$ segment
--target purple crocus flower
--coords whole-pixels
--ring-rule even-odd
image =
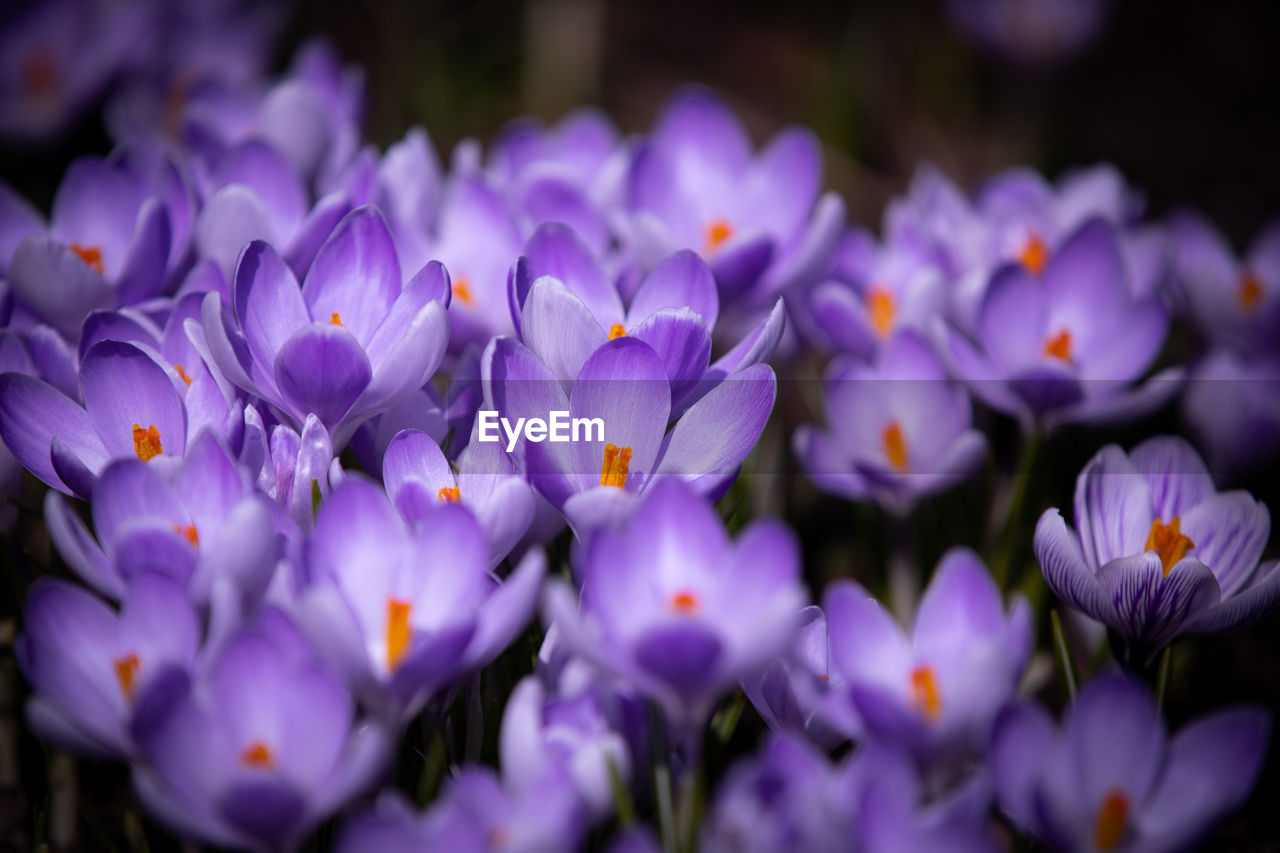
[[[996,713],[1013,695],[1031,650],[1033,623],[1029,604],[1019,595],[1006,614],[998,588],[977,555],[965,549],[954,549],[944,555],[921,601],[909,636],[877,601],[853,581],[839,581],[827,590],[825,601],[833,667],[847,683],[843,695],[862,721],[867,734],[909,750],[926,770],[952,765],[982,752]]]
[[[525,533],[534,515],[534,496],[527,482],[516,473],[511,459],[497,443],[470,442],[459,457],[456,474],[436,442],[425,433],[415,430],[404,430],[389,443],[383,459],[383,479],[388,495],[407,522],[415,523],[424,519],[441,503],[459,503],[473,513],[484,532],[488,546],[490,569],[500,563]]]
[[[534,608],[546,565],[541,550],[530,551],[504,584],[489,573],[489,545],[472,512],[452,504],[441,505],[409,527],[378,486],[350,475],[323,501],[308,547],[309,586],[297,602],[299,619],[317,646],[361,697],[389,719],[413,715],[433,693],[496,657],[525,625]]]
[[[664,706],[683,738],[695,737],[716,699],[739,680],[755,676],[789,647],[806,595],[799,576],[799,558],[795,538],[778,521],[755,522],[732,543],[715,511],[685,483],[667,478],[650,490],[628,522],[619,527],[602,529],[589,539],[574,566],[582,585],[581,597],[563,581],[549,581],[544,610],[568,649],[600,664]]]
[[[203,327],[214,360],[227,379],[239,387],[266,400],[296,426],[300,426],[314,413],[331,433],[335,449],[343,447],[356,427],[364,420],[408,397],[429,379],[443,355],[447,338],[445,302],[449,285],[448,275],[438,263],[429,264],[404,285],[389,230],[375,207],[361,207],[346,216],[318,253],[301,288],[279,255],[267,244],[255,240],[241,253],[232,290],[234,316],[225,310],[217,293],[207,294],[203,307]]]
[[[245,407],[245,437],[240,459],[241,464],[255,479],[257,488],[281,506],[301,531],[310,529],[314,517],[313,494],[317,490],[322,498],[329,494],[331,468],[334,462],[334,450],[328,431],[316,415],[308,415],[300,432],[285,424],[267,425],[253,405]]]
[[[842,201],[832,193],[818,199],[821,181],[821,148],[811,131],[792,127],[779,132],[759,154],[753,154],[751,142],[740,123],[719,98],[707,90],[692,88],[678,93],[665,106],[649,138],[636,154],[628,180],[629,242],[642,266],[649,267],[680,248],[693,249],[708,258],[724,303],[770,304],[783,290],[819,275],[840,236],[844,214]]]
[[[195,435],[189,435],[191,424],[180,388],[187,389],[180,376],[161,367],[147,352],[130,343],[105,339],[90,348],[81,362],[80,375],[83,408],[44,382],[18,373],[0,375],[0,436],[23,465],[45,483],[63,492],[87,498],[92,493],[94,481],[110,460],[136,458],[145,462],[160,457],[182,457]]]
[[[83,158],[69,165],[55,197],[48,230],[27,235],[15,247],[6,272],[20,306],[74,341],[89,311],[138,303],[157,295],[167,282],[172,234],[170,219],[164,197],[152,194],[148,180],[120,162]]]
[[[1217,492],[1202,460],[1191,446],[1179,438],[1164,436],[1146,440],[1127,454],[1116,445],[1105,446],[1083,469],[1077,481],[1073,508],[1078,532],[1068,529],[1057,508],[1047,510],[1037,523],[1034,550],[1049,585],[1066,603],[1107,626],[1123,641],[1126,661],[1137,667],[1147,666],[1159,650],[1184,633],[1214,633],[1241,627],[1265,616],[1280,599],[1280,560],[1258,565],[1270,531],[1268,508],[1244,491]]]
[[[83,580],[111,598],[124,599],[136,576],[156,572],[170,577],[188,591],[193,601],[207,604],[216,586],[226,586],[245,605],[255,604],[264,594],[279,556],[275,528],[267,502],[213,434],[205,431],[193,442],[184,459],[166,469],[134,459],[117,460],[106,468],[95,486],[91,508],[96,540],[60,494],[51,491],[45,501],[45,516],[51,536],[64,560]]]
[[[1280,449],[1280,354],[1240,355],[1227,348],[1216,348],[1206,354],[1191,369],[1182,401],[1182,417],[1204,453],[1212,474],[1219,480],[1265,469]]]
[[[569,412],[569,418],[600,419],[602,428],[581,436],[580,441],[540,443],[528,442],[522,437],[525,470],[532,484],[582,532],[626,515],[634,507],[634,497],[668,475],[688,481],[700,493],[718,497],[728,487],[759,436],[771,410],[775,392],[774,374],[768,365],[758,364],[725,378],[680,417],[668,432],[672,396],[667,370],[651,346],[637,338],[626,336],[605,343],[587,358],[568,395],[556,374],[525,346],[509,338],[498,338],[487,348],[483,361],[486,405],[514,424],[518,418],[547,418],[552,411]]]
[[[972,428],[972,414],[967,392],[951,382],[928,340],[906,329],[893,337],[885,346],[875,364],[869,366],[850,359],[838,359],[828,370],[825,392],[826,419],[831,425],[829,432],[811,424],[800,427],[793,440],[797,454],[810,477],[823,490],[857,500],[873,499],[895,512],[907,512],[918,498],[945,490],[971,474],[983,457],[987,446],[981,433]]]
[[[1110,10],[1110,0],[1036,0],[1017,2],[1013,0],[979,0],[975,2],[948,0],[945,6],[952,26],[958,34],[985,50],[1022,65],[1031,66],[1048,66],[1072,57],[1090,45],[1100,33]]]
[[[295,846],[310,829],[375,780],[389,758],[392,741],[385,730],[357,718],[354,700],[340,681],[318,662],[296,628],[280,610],[270,609],[226,639],[189,688],[133,729],[146,762],[135,766],[134,785],[148,812],[183,833],[221,846],[278,849]]]
[[[1276,336],[1280,328],[1280,221],[1272,222],[1260,232],[1245,255],[1239,260],[1221,233],[1207,220],[1196,214],[1184,213],[1171,220],[1177,281],[1188,319],[1215,345],[1247,354],[1276,349]]]
[[[201,626],[181,586],[162,574],[143,571],[136,576],[118,613],[80,587],[55,579],[39,579],[26,598],[23,632],[16,641],[16,658],[34,691],[27,707],[28,720],[43,737],[81,754],[129,757],[136,751],[129,727],[136,708],[165,693],[168,675],[186,672],[194,664]]]
[[[952,330],[949,348],[954,374],[966,381],[974,394],[996,409],[1028,422],[1035,420],[1051,425],[1075,422],[1093,423],[1137,418],[1157,408],[1179,390],[1183,371],[1177,368],[1166,369],[1139,387],[1132,387],[1153,362],[1163,344],[1169,323],[1168,312],[1157,295],[1135,297],[1114,227],[1094,218],[1073,233],[1037,274],[1023,264],[1006,264],[993,274],[978,311],[976,339]]]
[[[1105,674],[1086,685],[1066,715],[1062,729],[1057,729],[1048,713],[1036,704],[1011,705],[1001,713],[992,735],[990,761],[1001,806],[1015,822],[1058,851],[1176,851],[1192,849],[1205,839],[1214,824],[1246,800],[1266,755],[1271,716],[1261,708],[1244,706],[1218,711],[1189,723],[1170,739],[1152,695],[1138,683],[1115,674]]]

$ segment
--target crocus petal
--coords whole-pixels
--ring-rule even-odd
[[[52,438],[56,435],[92,470],[100,470],[109,456],[85,411],[47,384],[21,374],[7,373],[0,376],[0,435],[11,452],[26,468],[47,484],[60,490],[70,492],[54,470],[50,456]]]
[[[1150,487],[1134,468],[1130,460],[1117,445],[1108,445],[1096,454],[1079,476],[1074,499],[1075,517],[1084,556],[1094,570],[1114,559],[1131,555],[1143,550],[1153,520]]]
[[[87,265],[66,246],[42,234],[32,234],[18,244],[9,263],[8,278],[18,300],[69,338],[77,337],[83,318],[92,310],[114,306],[115,295],[103,276]]]
[[[1047,583],[1057,596],[1072,606],[1104,624],[1114,624],[1114,609],[1105,591],[1085,561],[1078,539],[1067,527],[1057,509],[1049,509],[1040,517],[1034,536],[1034,551]]]
[[[532,283],[544,276],[550,276],[560,281],[580,299],[598,325],[604,328],[623,320],[623,308],[616,289],[595,256],[572,229],[563,224],[551,222],[540,226],[526,243],[523,254],[527,264],[527,282]],[[529,294],[518,289],[515,296],[522,307]]]
[[[550,368],[553,375],[563,381],[570,381],[575,378],[593,352],[608,340],[604,331],[585,304],[576,294],[555,278],[543,277],[533,283],[524,304],[520,328],[521,338]]]
[[[653,629],[638,640],[634,651],[636,663],[642,672],[658,681],[686,701],[708,690],[713,682],[711,676],[720,664],[724,650],[719,640],[707,627],[697,623],[671,623]]]
[[[786,315],[784,299],[779,298],[764,318],[753,330],[728,352],[712,364],[708,371],[707,377],[711,379],[742,370],[755,364],[767,362],[773,355],[780,343],[786,327]]]
[[[1159,436],[1144,441],[1129,452],[1129,460],[1133,467],[1147,479],[1151,492],[1155,516],[1164,519],[1184,515],[1203,500],[1215,492],[1213,481],[1202,459],[1185,439],[1173,436]]]
[[[1111,790],[1118,789],[1133,802],[1139,802],[1147,795],[1161,768],[1165,729],[1154,701],[1143,686],[1125,677],[1105,675],[1089,685],[1089,689],[1082,691],[1068,713],[1065,722],[1066,735],[1078,773],[1079,795],[1084,803],[1101,804]]]
[[[689,308],[664,308],[652,314],[627,333],[632,336],[649,344],[662,360],[671,383],[672,401],[680,401],[691,391],[707,369],[711,350],[711,338],[708,327],[701,316]]]
[[[220,187],[238,183],[252,190],[261,204],[270,228],[269,234],[281,239],[294,232],[305,215],[307,203],[306,191],[292,167],[274,147],[259,139],[250,139],[234,146],[220,158],[211,178],[213,185]]]
[[[125,585],[110,563],[99,545],[93,538],[78,515],[72,511],[60,494],[50,491],[46,496],[44,503],[44,515],[50,536],[63,560],[82,580],[111,598],[118,599],[124,595]]]
[[[911,652],[906,636],[888,613],[861,587],[849,581],[838,581],[827,588],[823,608],[827,615],[832,662],[837,671],[852,679],[885,683],[894,682],[908,671]]]
[[[999,714],[993,729],[990,756],[992,773],[1000,804],[1020,827],[1034,826],[1034,811],[1033,792],[1040,774],[1041,764],[1049,754],[1055,735],[1053,722],[1045,711],[1037,705],[1028,703],[1011,704]]]
[[[338,316],[342,324],[363,344],[367,344],[400,293],[401,273],[393,241],[385,221],[376,208],[366,205],[347,214],[320,249],[306,277],[302,294],[313,320],[328,323],[331,316]]]
[[[369,384],[372,377],[372,370],[364,351],[353,335],[340,326],[329,324],[309,324],[298,331],[283,344],[275,361],[275,378],[280,391],[299,419],[310,413],[315,413],[330,431],[335,428]]]
[[[714,255],[710,262],[722,299],[731,299],[742,295],[756,284],[775,256],[777,247],[773,238],[761,235],[727,247]]]
[[[913,629],[913,641],[916,648],[927,654],[927,650],[943,648],[980,637],[996,637],[1002,632],[1005,620],[999,591],[992,577],[977,555],[968,549],[952,549],[944,555],[919,605]]]
[[[520,562],[510,576],[482,604],[477,615],[475,632],[467,649],[466,657],[471,665],[486,663],[491,660],[523,630],[532,616],[541,592],[543,579],[546,573],[546,559],[541,549],[532,549]]]
[[[1236,491],[1214,495],[1204,500],[1181,516],[1183,532],[1194,544],[1190,554],[1211,569],[1218,580],[1224,600],[1248,583],[1265,547],[1270,531],[1269,514],[1265,504],[1255,501],[1247,492]]]
[[[1098,581],[1107,592],[1115,609],[1116,621],[1110,626],[1145,650],[1154,653],[1220,600],[1220,590],[1212,572],[1197,560],[1186,558],[1173,565],[1166,578],[1160,556],[1154,550],[1114,560],[1100,567],[1097,575]]]
[[[687,307],[701,316],[708,329],[713,329],[718,315],[719,303],[714,277],[705,263],[695,252],[686,249],[678,252],[665,259],[645,277],[632,299],[627,315],[629,326],[637,324],[660,309]]]
[[[166,272],[171,240],[170,220],[161,200],[153,197],[145,201],[139,213],[132,242],[125,257],[123,267],[116,281],[116,299],[121,306],[138,303],[157,295],[166,283]]]
[[[1001,268],[992,277],[980,310],[979,328],[984,349],[998,367],[1010,371],[1036,364],[1043,358],[1041,351],[1044,346],[1048,320],[1043,287],[1022,266],[1010,264]]]
[[[312,322],[296,279],[272,247],[262,241],[255,241],[245,247],[236,266],[233,281],[233,294],[236,316],[255,359],[262,364],[273,364],[284,343],[301,328]]]
[[[237,260],[245,246],[253,241],[273,241],[284,237],[274,233],[268,213],[257,194],[249,187],[242,184],[233,184],[220,189],[206,201],[196,220],[193,233],[195,245],[201,257],[213,260],[224,277],[229,281],[233,278]]]
[[[822,169],[820,145],[816,136],[807,129],[792,127],[780,131],[760,153],[748,172],[742,203],[746,209],[746,221],[787,238],[798,230],[812,209],[820,187]]]
[[[1248,588],[1237,592],[1206,611],[1188,627],[1191,632],[1208,634],[1240,629],[1257,623],[1269,615],[1280,601],[1280,561],[1272,561],[1259,567],[1252,583]]]
[[[185,408],[167,373],[142,350],[126,342],[104,341],[90,348],[81,365],[81,382],[86,411],[103,443],[113,457],[135,456],[134,426],[139,424],[143,430],[154,426],[158,431],[163,454],[181,457],[185,451],[187,429]]]
[[[680,169],[693,175],[726,176],[735,181],[745,169],[751,154],[750,141],[738,120],[715,94],[706,89],[690,88],[672,98],[656,121],[652,136],[653,143],[674,158]]]
[[[876,335],[869,321],[865,306],[848,286],[839,282],[831,281],[818,285],[809,297],[808,309],[818,327],[829,339],[832,346],[839,352],[847,352],[865,358],[870,357],[878,343]]]
[[[429,436],[419,430],[403,430],[394,437],[388,445],[383,457],[383,478],[387,493],[394,501],[402,486],[409,480],[419,480],[429,489],[437,490],[453,486],[457,483],[453,471],[440,448]]]

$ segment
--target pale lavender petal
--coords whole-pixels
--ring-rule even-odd
[[[1047,583],[1059,598],[1093,618],[1108,625],[1113,624],[1116,618],[1113,607],[1105,591],[1084,559],[1077,537],[1067,527],[1057,509],[1048,509],[1040,518],[1034,535],[1033,548]]]
[[[682,250],[665,259],[645,277],[632,299],[627,313],[628,333],[630,328],[661,309],[687,307],[701,316],[708,329],[713,329],[719,312],[719,301],[714,278],[709,268],[694,251]]]
[[[156,427],[163,454],[181,457],[185,451],[187,429],[185,408],[168,375],[143,351],[128,343],[105,340],[89,350],[81,364],[81,382],[86,411],[105,447],[115,457],[135,456],[134,425],[146,430]]]
[[[114,306],[115,294],[104,278],[64,245],[42,234],[35,234],[27,237],[18,245],[9,264],[8,279],[17,300],[69,338],[77,338],[83,318],[92,310]]]
[[[575,293],[555,278],[543,277],[533,283],[524,304],[520,324],[521,340],[547,364],[553,375],[562,381],[573,381],[593,352],[606,342],[607,337],[604,330],[594,318],[585,304]]]
[[[0,376],[0,434],[9,450],[30,471],[48,485],[64,491],[68,489],[55,472],[50,457],[51,440],[57,435],[91,470],[100,470],[110,455],[99,438],[86,412],[69,399],[45,383],[21,374],[7,373]]]
[[[376,208],[366,205],[347,214],[320,249],[306,277],[302,294],[313,320],[327,323],[335,316],[363,345],[368,343],[400,293],[402,281],[394,244],[385,221]]]
[[[282,394],[299,418],[314,412],[331,431],[335,428],[369,384],[373,374],[368,359],[354,336],[343,328],[332,324],[308,324],[283,343],[275,360],[275,378]]]
[[[1183,515],[1216,491],[1213,482],[1203,461],[1192,446],[1184,439],[1174,436],[1160,436],[1143,441],[1128,453],[1132,467],[1146,478],[1151,491],[1155,515],[1163,520]]]
[[[288,339],[312,321],[296,279],[272,247],[256,240],[245,248],[235,269],[233,292],[236,317],[256,361],[264,366],[274,364],[280,350]],[[210,331],[206,322],[206,335]]]

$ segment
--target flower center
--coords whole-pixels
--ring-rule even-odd
[[[132,434],[136,457],[143,461],[147,461],[163,452],[160,433],[154,425],[149,425],[145,430],[137,423],[133,423]]]
[[[269,769],[275,764],[269,747],[260,740],[253,740],[240,754],[241,763],[249,767],[261,769]]]
[[[338,326],[343,327],[339,312],[332,312],[330,317],[329,324]]]
[[[386,663],[389,671],[394,671],[407,650],[410,638],[410,630],[409,619],[411,608],[410,603],[393,598],[388,598],[388,618],[386,632]]]
[[[23,91],[32,99],[44,98],[54,93],[60,84],[60,71],[55,54],[47,45],[38,45],[26,55],[20,64],[20,73]]]
[[[197,530],[194,525],[181,525],[174,522],[172,526],[175,532],[182,536],[192,547],[198,548],[199,544],[199,539]]]
[[[910,683],[912,695],[912,701],[928,720],[933,721],[941,714],[941,699],[935,675],[930,666],[924,665],[914,668],[910,674]]]
[[[626,334],[623,324],[615,323],[610,326],[608,334],[608,339],[613,340],[619,337],[625,336]]]
[[[1148,551],[1154,550],[1161,558],[1164,576],[1167,576],[1174,565],[1185,556],[1187,552],[1195,547],[1194,541],[1180,532],[1180,516],[1173,516],[1169,523],[1165,524],[1158,518],[1153,521],[1143,550]]]
[[[451,287],[452,296],[457,299],[464,305],[470,307],[474,302],[474,298],[471,292],[468,280],[464,277],[460,277],[452,282]]]
[[[458,486],[442,487],[438,492],[438,499],[443,503],[456,503],[460,502],[460,489]]]
[[[687,590],[681,590],[671,596],[669,604],[671,609],[678,614],[689,615],[696,613],[700,606],[700,601],[698,597],[694,592]]]
[[[1113,789],[1106,796],[1098,812],[1094,828],[1094,843],[1099,851],[1108,851],[1115,849],[1120,843],[1125,833],[1130,806],[1128,798],[1120,790]]]
[[[1263,290],[1260,280],[1251,269],[1243,275],[1239,284],[1237,292],[1237,298],[1242,309],[1247,313],[1255,312],[1263,296]]]
[[[137,653],[130,653],[113,661],[113,668],[122,693],[126,700],[132,701],[134,694],[134,688],[140,663]]]
[[[70,250],[88,266],[100,274],[104,274],[104,268],[101,248],[97,246],[88,246],[73,242],[69,245]]]
[[[1048,247],[1039,235],[1033,233],[1028,236],[1017,256],[1018,261],[1029,271],[1034,274],[1039,275],[1046,266],[1048,258]]]
[[[882,433],[882,442],[885,453],[891,466],[898,471],[902,472],[907,470],[909,462],[907,447],[900,424],[896,420],[890,422],[884,429]]]
[[[632,450],[629,446],[620,448],[614,444],[610,443],[605,446],[601,472],[600,485],[624,488],[628,474]]]
[[[705,231],[705,250],[710,251],[717,250],[733,236],[735,228],[724,218],[715,218],[707,223]]]
[[[1068,363],[1071,359],[1071,346],[1072,342],[1070,332],[1063,328],[1056,334],[1048,338],[1045,343],[1043,349],[1044,354]]]
[[[186,372],[183,366],[176,362],[174,366],[177,373],[187,386],[191,385],[192,381],[191,377]]]
[[[891,292],[882,287],[874,286],[868,290],[865,298],[866,306],[871,318],[874,329],[880,337],[887,337],[893,328],[896,311],[895,300]]]

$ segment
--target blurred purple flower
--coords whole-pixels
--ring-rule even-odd
[[[959,34],[979,47],[1017,63],[1029,66],[1048,66],[1069,58],[1085,49],[1096,39],[1103,27],[1110,9],[1110,0],[946,0],[946,10],[952,26]]]
[[[134,784],[140,798],[151,814],[180,832],[221,846],[277,849],[294,847],[309,830],[375,781],[390,756],[393,743],[387,731],[357,718],[354,700],[337,678],[320,665],[296,628],[280,610],[269,609],[228,638],[198,674],[192,686],[133,727],[146,762],[135,765]]]
[[[383,479],[388,496],[406,521],[411,524],[425,519],[443,503],[457,503],[471,511],[483,530],[488,544],[488,562],[491,569],[502,561],[528,529],[534,513],[534,497],[528,483],[516,473],[511,460],[498,443],[470,442],[459,456],[456,473],[434,440],[425,433],[415,430],[403,430],[390,442],[383,458]]]
[[[792,533],[777,521],[755,522],[732,543],[714,510],[686,484],[669,478],[650,490],[628,522],[617,528],[603,528],[589,539],[574,565],[582,586],[580,606],[576,591],[562,581],[549,581],[543,611],[568,649],[600,664],[664,706],[683,738],[696,737],[714,702],[739,680],[755,676],[790,646],[806,595],[800,580],[799,552]]]
[[[300,530],[310,530],[314,516],[314,491],[318,491],[322,499],[330,493],[330,471],[335,460],[333,447],[328,431],[315,414],[308,415],[300,433],[286,424],[267,425],[251,403],[244,409],[245,436],[239,463],[254,477],[257,488],[283,508]]]
[[[1026,829],[1057,851],[1174,851],[1190,849],[1202,841],[1215,823],[1246,800],[1266,755],[1271,716],[1260,708],[1242,707],[1219,711],[1191,722],[1169,739],[1154,699],[1139,683],[1108,673],[1085,685],[1058,731],[1047,712],[1035,704],[1010,705],[998,718],[991,742],[990,761],[1000,804],[1018,826]]]
[[[1037,273],[1024,264],[1006,264],[993,274],[978,309],[976,338],[951,330],[948,350],[955,374],[969,385],[973,393],[998,410],[1025,421],[1041,421],[1049,425],[1130,420],[1149,413],[1170,399],[1181,388],[1182,369],[1172,367],[1133,388],[1162,348],[1169,325],[1168,313],[1158,295],[1135,296],[1114,227],[1099,219],[1092,219],[1071,235]]]
[[[1269,510],[1245,491],[1217,492],[1207,470],[1193,448],[1180,438],[1164,436],[1143,441],[1127,455],[1116,445],[1107,445],[1085,466],[1077,481],[1073,511],[1078,532],[1068,529],[1057,508],[1047,510],[1038,523],[1034,539],[1035,553],[1049,586],[1066,603],[1107,626],[1124,642],[1126,662],[1139,668],[1149,665],[1158,651],[1183,633],[1215,633],[1241,627],[1264,617],[1280,599],[1280,560],[1258,565],[1270,533]]]
[[[830,431],[804,424],[794,435],[794,449],[808,475],[822,490],[857,500],[873,499],[892,511],[905,513],[919,498],[945,490],[970,475],[986,453],[985,437],[973,427],[968,393],[950,380],[928,340],[906,329],[886,343],[875,364],[869,366],[848,358],[836,360],[828,370],[824,399]]]
[[[202,628],[182,588],[164,575],[143,571],[136,576],[118,613],[87,591],[60,580],[39,579],[27,595],[22,634],[16,639],[15,656],[34,692],[26,708],[32,728],[55,743],[82,754],[128,757],[136,752],[130,726],[136,707],[166,693],[168,677],[190,670],[195,658]]]
[[[331,433],[335,451],[342,448],[360,422],[399,403],[425,384],[441,361],[447,341],[445,302],[449,276],[438,263],[429,264],[404,285],[390,234],[378,210],[364,206],[346,216],[318,253],[301,289],[292,273],[270,246],[255,240],[241,253],[232,290],[234,315],[227,311],[216,292],[208,294],[203,305],[203,327],[213,359],[225,376],[237,386],[266,400],[298,427],[314,413]]]
[[[297,601],[298,618],[317,648],[337,669],[355,692],[381,715],[396,721],[417,712],[432,694],[495,658],[526,624],[535,606],[546,564],[541,551],[530,551],[504,584],[488,571],[489,549],[483,531],[468,510],[450,503],[436,508],[411,526],[405,523],[380,488],[356,476],[347,477],[322,503],[307,549],[309,584]]]
[[[1240,355],[1225,347],[1211,350],[1192,367],[1182,401],[1182,417],[1203,449],[1212,474],[1218,481],[1255,471],[1264,470],[1280,449],[1280,353],[1272,355]]]
[[[1033,619],[1029,604],[1018,595],[1006,614],[998,588],[975,553],[957,548],[944,555],[920,603],[909,636],[877,601],[853,581],[839,581],[827,590],[825,601],[834,670],[847,682],[840,695],[862,721],[867,735],[909,751],[928,770],[954,765],[982,752],[996,713],[1013,695],[1032,648]]]

